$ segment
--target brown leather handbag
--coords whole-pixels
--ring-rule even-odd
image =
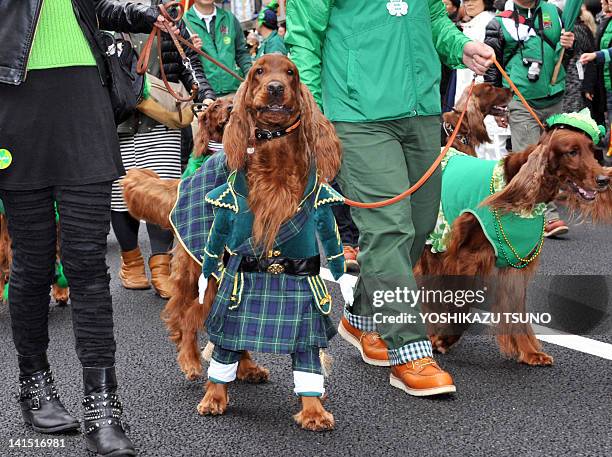
[[[172,129],[177,129],[187,127],[191,124],[194,115],[191,109],[193,101],[180,101],[169,91],[162,80],[148,73],[147,72],[146,77],[149,88],[149,96],[141,101],[137,106],[138,110],[155,120]],[[189,93],[179,81],[179,83],[167,82],[175,93],[184,99],[189,97]]]

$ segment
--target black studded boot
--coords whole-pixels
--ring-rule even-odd
[[[78,430],[81,424],[65,408],[59,398],[54,382],[53,376],[48,363],[46,353],[34,356],[17,356],[20,370],[19,383],[19,393],[18,398],[24,421],[36,431],[42,433],[54,433]]]
[[[115,367],[99,368],[84,367],[83,372],[85,396],[83,402],[85,415],[84,420],[84,437],[87,449],[103,457],[135,456],[136,452],[132,442],[126,435],[126,425],[122,419],[122,404],[117,394],[117,385]]]

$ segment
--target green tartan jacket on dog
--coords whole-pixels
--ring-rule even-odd
[[[316,234],[318,233],[327,257],[329,267],[336,280],[344,273],[344,264],[343,249],[335,219],[330,206],[343,203],[345,199],[327,184],[318,182],[314,169],[310,175],[303,198],[297,212],[305,210],[307,205],[312,205],[312,213],[300,232],[289,241],[274,248],[281,256],[295,259],[308,258],[319,254]],[[253,215],[248,206],[248,190],[244,171],[231,173],[227,183],[211,191],[205,198],[206,202],[214,207],[215,215],[214,222],[207,243],[203,250],[203,273],[207,277],[215,271],[224,248],[232,252],[242,243],[252,236]]]
[[[244,171],[231,172],[226,183],[207,193],[204,198],[187,198],[188,195],[200,196],[198,192],[206,182],[205,169],[181,184],[178,201],[172,213],[172,220],[181,242],[194,258],[200,258],[205,278],[220,271],[218,291],[206,323],[210,341],[222,348],[238,351],[249,350],[261,352],[290,353],[305,351],[313,347],[325,347],[335,331],[329,315],[332,303],[325,284],[319,276],[296,276],[285,274],[242,272],[239,267],[243,256],[264,256],[262,248],[254,243],[252,237],[253,214],[248,206],[248,190]],[[302,259],[319,255],[317,234],[326,253],[329,268],[336,279],[344,273],[343,248],[330,205],[343,203],[344,199],[327,184],[319,182],[313,168],[297,213],[282,224],[271,252],[264,255],[271,257]],[[202,210],[203,205],[212,206],[215,214],[211,228]],[[230,254],[224,266],[222,262],[224,250]]]

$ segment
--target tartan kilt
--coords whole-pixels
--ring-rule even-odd
[[[238,306],[231,298],[235,288],[233,275],[226,270],[223,275],[216,298],[206,323],[207,331],[210,341],[222,348],[237,351],[245,350],[268,353],[290,353],[307,351],[313,347],[324,348],[336,332],[330,317],[323,314],[317,308],[313,294],[306,277],[301,277],[282,274],[278,275],[266,273],[235,273],[242,281]]]

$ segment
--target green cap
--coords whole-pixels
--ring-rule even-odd
[[[546,121],[547,127],[552,128],[558,125],[566,125],[582,131],[588,135],[592,139],[594,144],[598,144],[600,140],[605,134],[605,129],[603,126],[599,125],[592,119],[590,111],[587,107],[578,112],[561,113],[550,116]]]

